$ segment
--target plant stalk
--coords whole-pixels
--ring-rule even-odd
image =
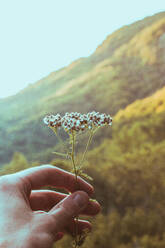
[[[72,163],[74,170],[75,177],[76,181],[76,187],[75,187],[77,191],[79,188],[79,186],[77,178],[78,175],[75,162],[75,139],[76,141],[74,132],[73,130],[72,135],[72,152],[71,157]],[[78,237],[78,216],[76,216],[75,221],[76,221],[75,224],[75,244],[74,248],[77,248],[78,246],[78,239],[77,241]]]
[[[88,148],[92,140],[93,136],[93,132],[91,130],[90,135],[87,142],[86,147],[81,160],[78,168],[80,169],[84,161]]]

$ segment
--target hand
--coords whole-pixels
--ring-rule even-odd
[[[88,215],[96,215],[100,210],[100,205],[96,202],[89,202],[89,196],[93,194],[93,187],[78,176],[78,182],[80,190],[75,192],[76,181],[74,175],[70,173],[51,165],[43,165],[31,168],[9,175],[1,176],[0,179],[0,248],[48,248],[52,247],[53,243],[58,240],[61,239],[65,232],[70,232],[73,236],[75,224],[74,217],[79,214]],[[49,190],[37,190],[45,186],[53,186],[59,188],[63,188],[72,193],[71,195],[64,194]],[[91,225],[88,221],[78,220],[78,233],[81,233],[83,229],[87,228],[91,231]]]

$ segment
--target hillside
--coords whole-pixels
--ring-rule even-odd
[[[61,113],[73,111],[86,112],[93,110],[109,113],[113,115],[138,99],[142,99],[153,94],[157,90],[161,88],[165,85],[165,48],[164,44],[165,34],[165,12],[152,16],[145,19],[124,27],[111,34],[107,38],[96,50],[94,54],[89,57],[79,59],[67,67],[52,73],[47,77],[33,84],[14,96],[0,100],[0,114],[1,118],[0,125],[0,163],[3,164],[9,162],[14,152],[17,151],[22,152],[27,157],[29,161],[37,161],[46,162],[52,158],[46,155],[51,153],[57,141],[50,131],[43,125],[42,120],[45,114],[52,112],[57,113]],[[104,134],[100,134],[97,139],[104,138]]]
[[[95,189],[95,197],[102,206],[102,212],[94,220],[89,218],[93,223],[93,231],[82,247],[100,248],[101,247],[107,248],[111,247],[116,248],[131,248],[137,246],[147,248],[161,248],[165,246],[164,226],[165,218],[165,212],[164,210],[165,202],[165,115],[165,85],[153,94],[143,99],[138,99],[124,109],[119,111],[114,117],[113,122],[112,138],[106,138],[100,145],[89,151],[85,163],[85,172],[92,176],[94,180],[92,183]],[[11,173],[27,168],[31,166],[22,154],[15,153],[13,160],[0,171],[0,175]],[[71,167],[69,162],[60,160],[54,160],[50,163],[67,170]],[[59,248],[68,247],[71,241],[70,237],[67,236],[58,243]],[[104,127],[104,132],[111,127]]]
[[[159,90],[154,94],[153,95],[142,100],[137,100],[132,104],[127,106],[124,110],[120,110],[115,117],[115,121],[122,123],[124,121],[128,121],[132,120],[134,121],[137,119],[145,119],[146,117],[150,117],[157,114],[161,114],[161,113],[165,112],[165,87],[163,87],[163,88]]]
[[[137,100],[133,103],[127,106],[124,110],[120,110],[114,117],[113,122],[113,131],[111,139],[105,139],[100,146],[97,147],[88,153],[88,164],[92,165],[93,164],[101,170],[102,170],[101,164],[106,167],[113,165],[120,165],[125,166],[132,162],[132,168],[139,168],[142,166],[147,164],[149,167],[153,162],[157,167],[157,161],[161,160],[163,166],[165,159],[165,94],[165,87],[150,96],[141,100]]]

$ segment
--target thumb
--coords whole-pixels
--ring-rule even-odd
[[[56,228],[54,228],[58,231],[62,230],[63,228],[69,224],[70,220],[81,212],[87,206],[89,201],[89,197],[87,193],[83,191],[76,191],[76,192],[72,194],[65,198],[61,201],[54,207],[48,212],[50,213],[48,214],[53,215],[55,222]]]

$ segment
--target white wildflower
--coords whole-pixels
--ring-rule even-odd
[[[106,115],[105,113],[99,114],[101,113],[93,111],[86,114],[81,114],[77,112],[65,113],[65,114],[62,118],[61,115],[59,113],[55,115],[48,115],[43,119],[44,123],[50,127],[53,127],[58,128],[63,127],[66,132],[77,131],[75,132],[83,131],[86,129],[91,129],[94,127],[99,127],[107,125],[112,125],[112,119],[110,115]]]

